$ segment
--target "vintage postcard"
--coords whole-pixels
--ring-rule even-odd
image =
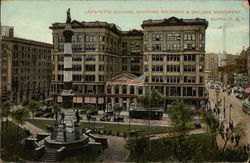
[[[250,87],[249,2],[244,0],[92,0],[0,0],[0,103],[1,111],[1,161],[6,162],[32,161],[39,162],[179,162],[245,162],[249,162],[250,146]]]

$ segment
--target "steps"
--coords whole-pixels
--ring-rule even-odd
[[[39,160],[39,162],[57,162],[57,158],[56,153],[55,151],[51,152],[53,151],[45,151],[44,153]]]

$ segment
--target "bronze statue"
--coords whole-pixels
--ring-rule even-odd
[[[66,23],[69,24],[71,23],[71,18],[70,11],[70,7],[67,11],[67,18]]]

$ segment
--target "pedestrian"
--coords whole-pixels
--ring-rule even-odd
[[[218,107],[217,109],[218,117],[220,113],[220,109]]]

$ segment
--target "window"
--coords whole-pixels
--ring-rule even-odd
[[[204,62],[205,57],[203,56],[205,55],[200,55],[200,62]]]
[[[127,71],[127,66],[122,66],[122,71]]]
[[[72,61],[82,61],[81,55],[72,55]]]
[[[59,64],[58,67],[58,71],[64,70],[64,65]]]
[[[168,33],[167,36],[167,40],[180,40],[180,34],[178,33]]]
[[[99,55],[99,61],[104,61],[104,55]]]
[[[59,52],[65,51],[64,50],[64,45],[59,45],[58,48]]]
[[[126,85],[123,85],[122,88],[122,94],[127,94],[127,89]]]
[[[167,72],[180,72],[180,65],[167,65]]]
[[[140,66],[136,65],[132,65],[131,67],[131,71],[140,71]]]
[[[200,33],[199,37],[200,35],[200,40],[203,41],[205,37],[205,34],[204,33]]]
[[[184,83],[195,83],[195,76],[184,76]]]
[[[95,75],[85,75],[85,81],[87,82],[91,82],[95,81]]]
[[[195,72],[195,65],[184,65],[184,72]]]
[[[85,41],[88,42],[95,42],[96,41],[96,37],[95,36],[91,36],[87,35],[85,37]]]
[[[99,71],[104,71],[104,65],[99,65]]]
[[[138,88],[138,94],[141,95],[143,94],[143,88],[144,87],[140,86]]]
[[[95,70],[95,65],[85,65],[85,70],[88,71],[94,72]]]
[[[140,58],[131,58],[131,63],[140,63]]]
[[[100,43],[101,42],[105,42],[105,36],[100,35],[99,38]]]
[[[195,34],[192,34],[192,40],[195,40]]]
[[[204,72],[204,65],[200,65],[199,70],[199,72]]]
[[[122,58],[122,63],[127,63],[127,58]]]
[[[191,87],[183,87],[183,96],[196,96],[196,92],[195,88]]]
[[[170,96],[181,96],[181,88],[179,87],[170,87]]]
[[[85,57],[85,61],[95,61],[95,56],[93,55],[86,55]]]
[[[167,44],[167,51],[179,51],[180,49],[180,44]]]
[[[204,77],[202,76],[200,76],[200,83],[204,83]]]
[[[169,83],[180,83],[180,77],[178,76],[166,76],[165,79],[166,77],[166,82]]]
[[[95,51],[96,49],[94,44],[87,44],[85,48],[86,51]]]
[[[81,71],[82,69],[81,65],[72,65],[72,71]]]
[[[99,75],[99,81],[104,81],[104,75]]]
[[[73,81],[81,81],[81,75],[74,75],[76,74],[72,75]]]
[[[122,48],[127,48],[127,42],[122,42]]]
[[[184,61],[195,61],[195,54],[187,54],[185,55],[184,56]]]
[[[148,33],[147,35],[144,35],[144,41],[148,41],[149,37]]]
[[[163,39],[163,34],[154,34],[153,37],[153,41],[162,41]]]
[[[152,61],[163,61],[163,56],[158,54],[153,54],[152,57]]]
[[[110,94],[111,94],[111,86],[109,84],[107,87],[107,93]]]
[[[155,72],[163,72],[163,65],[152,65],[152,71]]]
[[[163,80],[163,76],[152,76],[152,82],[158,82],[156,83],[161,82],[162,84]]]
[[[204,96],[204,87],[199,87],[198,94],[199,98],[200,97]]]
[[[82,49],[81,45],[77,44],[79,45],[73,44],[72,47],[72,51],[82,51]]]
[[[115,94],[119,94],[119,86],[115,86],[114,90]]]
[[[155,51],[161,51],[161,45],[159,44],[153,44],[152,46],[152,50]]]
[[[180,56],[178,55],[167,55],[167,61],[180,61]]]
[[[105,45],[100,45],[99,47],[99,51],[105,51]]]
[[[134,94],[135,93],[135,89],[134,86],[130,86],[130,94]]]
[[[58,77],[58,81],[63,81],[63,75],[59,74]]]

